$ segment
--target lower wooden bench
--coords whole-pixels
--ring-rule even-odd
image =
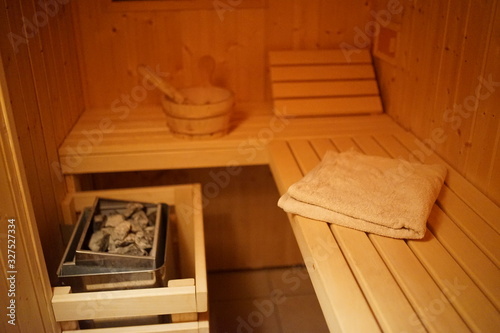
[[[86,191],[69,194],[63,205],[64,215],[71,220],[76,219],[76,214],[94,203],[95,197],[112,198],[123,200],[166,203],[172,206],[175,211],[176,220],[171,220],[176,225],[180,272],[179,277],[168,281],[168,287],[93,292],[71,293],[71,287],[55,287],[52,304],[56,320],[62,322],[63,332],[100,332],[104,333],[123,332],[180,332],[184,333],[209,332],[208,319],[207,281],[200,185],[188,185],[93,191]],[[79,330],[77,320],[118,320],[136,318],[139,323],[148,317],[152,318],[169,313],[174,323]]]
[[[405,241],[381,237],[291,215],[290,220],[326,319],[331,331],[358,332],[392,331],[397,332],[429,332],[496,331],[500,325],[500,275],[498,267],[500,263],[500,208],[450,167],[446,182],[428,222],[429,231],[423,240]],[[92,173],[225,166],[230,162],[236,165],[270,164],[276,182],[281,193],[317,164],[328,149],[341,151],[353,148],[369,154],[422,160],[426,163],[445,163],[428,148],[400,127],[386,115],[337,117],[285,118],[265,114],[235,119],[234,129],[226,136],[217,140],[191,141],[175,139],[165,128],[164,116],[160,108],[144,108],[131,111],[127,119],[121,119],[108,110],[86,110],[60,148],[60,171],[78,188],[79,175]],[[99,128],[100,120],[109,118],[113,120],[114,130],[105,134],[92,150],[84,154],[78,150],[86,145],[88,130]],[[73,223],[78,200],[65,202],[66,223]],[[80,192],[70,192],[78,199]],[[72,295],[63,295],[67,299]]]
[[[488,199],[455,171],[449,167],[448,176],[428,221],[428,230],[423,240],[399,240],[366,233],[294,215],[288,215],[329,328],[333,332],[498,332],[500,325],[500,235],[500,208]],[[327,150],[343,151],[353,149],[372,155],[386,156],[411,160],[422,159],[424,163],[445,163],[411,135],[402,131],[391,134],[358,135],[303,139],[276,140],[269,145],[270,165],[280,192],[285,193],[287,188],[315,166]]]

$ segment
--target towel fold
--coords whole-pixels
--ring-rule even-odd
[[[306,217],[385,236],[397,238],[418,239],[425,237],[426,223],[434,203],[438,196],[446,175],[446,168],[441,165],[427,165],[374,156],[368,156],[352,151],[341,153],[329,151],[318,165],[290,188],[278,201],[278,206],[288,212]]]

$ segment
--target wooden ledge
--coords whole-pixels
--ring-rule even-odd
[[[267,145],[272,141],[278,139],[293,139],[332,136],[341,136],[353,133],[381,133],[402,130],[388,115],[370,115],[298,118],[287,118],[272,114],[271,110],[256,112],[243,108],[235,112],[230,133],[223,137],[215,139],[193,140],[180,139],[173,136],[166,125],[166,118],[160,107],[143,107],[123,112],[118,112],[108,109],[91,109],[84,112],[77,123],[68,135],[59,150],[60,169],[63,174],[74,174],[108,172],[226,166],[231,165],[256,165],[268,163]]]

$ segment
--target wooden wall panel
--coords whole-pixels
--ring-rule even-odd
[[[23,159],[39,232],[50,277],[54,279],[58,263],[64,250],[59,228],[62,218],[59,205],[65,194],[65,182],[57,170],[58,155],[57,150],[63,139],[84,109],[81,94],[81,82],[78,69],[73,67],[78,63],[76,52],[68,42],[73,38],[73,25],[71,11],[65,6],[52,7],[53,11],[42,6],[43,1],[22,1],[8,0],[0,9],[0,35],[5,36],[15,36],[20,39],[25,38],[25,41],[14,46],[7,37],[0,40],[1,51],[6,77]],[[26,35],[24,26],[28,27]]]
[[[0,202],[0,264],[1,268],[0,277],[0,305],[3,309],[7,309],[0,324],[1,332],[10,333],[35,332],[61,332],[55,320],[50,305],[52,293],[31,203],[28,194],[28,188],[23,163],[19,160],[21,154],[14,121],[13,111],[9,103],[7,84],[1,57],[0,60],[0,129],[0,190],[2,194]]]
[[[492,80],[496,82],[494,89],[490,97],[485,99],[480,102],[473,118],[474,124],[468,141],[471,143],[465,165],[465,174],[480,187],[486,189],[488,194],[499,202],[500,194],[500,115],[500,2],[497,1],[496,11],[492,9],[491,14],[494,18],[491,29],[489,42],[484,65],[483,77],[487,79],[491,75]]]
[[[372,1],[355,0],[342,2],[326,0],[266,0],[267,5],[260,8],[240,8],[236,5],[222,13],[214,9],[165,11],[109,11],[101,0],[76,1],[76,14],[78,21],[78,36],[82,58],[83,78],[87,107],[109,107],[124,94],[129,94],[141,81],[136,72],[137,65],[143,63],[154,67],[158,65],[162,71],[170,73],[172,83],[179,87],[197,84],[200,79],[196,61],[205,54],[213,55],[217,63],[214,82],[234,90],[238,102],[266,102],[270,98],[266,67],[268,50],[337,47],[340,42],[354,43],[355,27],[363,27],[368,20]],[[149,92],[143,103],[159,104],[160,92]]]
[[[498,86],[491,87],[492,91],[488,91],[482,82],[489,77],[495,82],[500,81],[500,68],[498,64],[500,43],[498,36],[500,16],[498,10],[499,0],[463,1],[426,1],[402,2],[404,9],[402,15],[394,21],[401,24],[400,48],[393,65],[377,58],[376,67],[386,112],[435,150],[457,170],[477,186],[496,203],[500,203],[498,187],[498,139],[498,101],[500,94]],[[382,0],[376,3],[377,11],[387,7],[388,1]],[[479,90],[479,98],[475,97]]]

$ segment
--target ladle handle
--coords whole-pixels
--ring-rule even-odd
[[[141,75],[154,85],[161,91],[170,98],[177,104],[183,104],[185,100],[185,96],[184,96],[176,89],[172,86],[166,82],[160,77],[154,73],[147,67],[141,64],[138,68],[138,73]]]

